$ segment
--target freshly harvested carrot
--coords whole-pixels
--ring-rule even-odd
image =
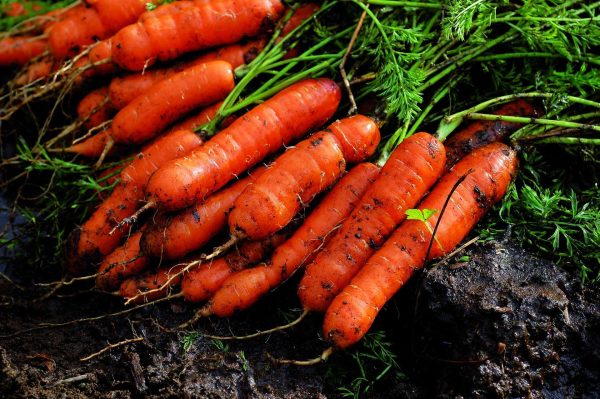
[[[474,150],[490,143],[503,140],[511,133],[522,127],[524,124],[502,121],[476,121],[471,123],[463,129],[451,135],[444,143],[447,153],[447,162],[446,169],[450,169],[460,159]],[[541,111],[527,100],[520,99],[513,102],[506,104],[494,112],[495,115],[506,115],[532,117],[540,116]]]
[[[240,271],[227,279],[206,306],[201,311],[204,316],[214,314],[220,317],[229,317],[236,311],[247,309],[270,290],[276,287],[291,276],[297,270],[312,259],[341,222],[346,218],[357,205],[365,192],[379,174],[379,168],[372,163],[362,163],[355,167],[338,182],[319,204],[307,217],[304,222],[288,240],[276,248],[270,260],[266,263],[256,267]],[[195,293],[187,292],[184,287],[184,297],[200,295],[202,292]]]
[[[141,15],[147,13],[147,5],[157,3],[157,1],[133,0],[96,0],[92,2],[87,2],[94,8],[107,31],[111,34],[115,33],[120,30],[120,29],[136,22]]]
[[[27,36],[17,36],[5,38],[0,40],[0,67],[7,66],[23,66],[33,58],[43,53],[47,50],[48,44],[47,40],[41,37]]]
[[[283,233],[278,233],[267,239],[262,241],[249,241],[242,243],[235,249],[223,257],[214,260],[191,269],[183,278],[181,285],[181,289],[184,296],[188,301],[197,302],[209,298],[221,285],[224,280],[230,275],[261,260],[275,248],[285,240],[287,234]],[[173,279],[172,284],[164,281],[163,285],[172,285],[180,279]],[[187,264],[182,264],[183,268],[182,271],[189,265]]]
[[[198,5],[192,8],[159,16],[130,25],[122,29],[114,36],[112,54],[114,62],[124,69],[138,71],[146,68],[158,60],[168,60],[176,58],[185,53],[210,47],[239,42],[242,38],[255,36],[273,21],[279,18],[283,11],[283,6],[279,0],[221,0]]]
[[[140,206],[144,197],[144,189],[149,177],[153,172],[167,161],[187,153],[200,146],[202,142],[198,135],[190,131],[178,131],[162,137],[144,148],[135,160],[122,171],[119,177],[120,181],[109,198],[104,201],[83,226],[75,231],[72,237],[71,253],[69,257],[69,271],[73,274],[79,274],[85,271],[115,249],[128,230],[127,226],[123,226],[110,234],[111,230],[124,219],[132,215]]]
[[[224,61],[229,63],[233,69],[245,63],[253,57],[264,47],[265,40],[255,40],[244,44],[236,44],[224,47],[199,56],[190,61],[181,63],[171,67],[149,70],[142,73],[133,74],[114,78],[109,85],[110,96],[112,101],[119,109],[124,107],[131,102],[137,97],[145,93],[154,85],[186,69],[206,62],[218,60]]]
[[[230,64],[223,61],[213,61],[189,68],[153,86],[150,91],[139,97],[119,111],[113,120],[112,127],[112,138],[118,143],[136,144],[141,143],[151,138],[161,131],[171,123],[195,108],[212,104],[225,98],[234,86],[233,72]]]
[[[426,221],[416,220],[408,220],[403,223],[377,252],[372,256],[361,270],[333,301],[327,310],[324,321],[324,337],[330,341],[336,349],[343,349],[359,341],[369,329],[379,311],[384,305],[408,280],[415,270],[422,268],[425,261],[446,255],[464,238],[491,206],[502,198],[512,178],[516,172],[518,162],[515,152],[503,144],[495,143],[475,150],[457,163],[451,171],[443,177],[418,207],[422,210],[433,210],[438,211]],[[429,256],[427,252],[432,238],[432,232],[438,221],[442,209],[450,194],[451,197],[438,225]],[[465,179],[451,192],[461,178]]]
[[[360,204],[343,224],[339,232],[307,268],[299,286],[298,293],[305,310],[324,312],[331,301],[350,281],[370,256],[385,240],[390,233],[406,218],[405,211],[414,207],[442,173],[446,158],[443,145],[434,137],[426,133],[418,133],[404,140],[392,154],[384,166],[379,177],[364,196]]]
[[[237,239],[246,238],[253,240],[264,239],[287,225],[302,207],[310,204],[317,195],[335,182],[346,169],[346,163],[354,164],[363,161],[374,153],[380,141],[379,129],[374,121],[364,115],[356,115],[335,122],[322,132],[316,133],[289,149],[274,161],[263,175],[245,189],[235,202],[228,219],[231,235]]]
[[[141,242],[141,246],[144,253],[150,256],[166,259],[176,259],[200,248],[204,245],[226,226],[227,220],[227,214],[236,199],[246,187],[264,173],[265,168],[257,168],[246,177],[210,196],[204,201],[200,201],[192,207],[174,215],[159,214],[154,218],[154,222],[143,235]]]
[[[28,14],[33,11],[37,11],[41,10],[41,5],[35,3],[29,2],[25,2],[16,1],[9,3],[0,10],[2,14],[6,16],[13,17],[17,17],[24,16]]]
[[[127,279],[121,285],[119,291],[119,295],[130,300],[130,303],[137,304],[154,300],[167,296],[172,287],[180,283],[182,276],[180,272],[184,265],[174,265],[176,266],[159,268],[156,272],[148,272],[141,275]]]
[[[43,79],[48,77],[56,67],[56,64],[53,58],[49,55],[42,57],[38,60],[30,63],[24,66],[16,77],[11,81],[17,86],[23,86],[38,80]]]
[[[150,264],[150,259],[142,254],[140,250],[139,242],[142,235],[142,230],[132,234],[123,245],[117,248],[104,259],[99,267],[96,279],[96,287],[102,290],[111,291],[119,287],[123,281],[130,277],[135,275],[144,270]]]
[[[321,125],[335,113],[340,100],[340,89],[332,80],[321,78],[301,81],[283,90],[270,99],[257,106],[216,135],[201,148],[184,158],[172,161],[164,166],[153,175],[147,187],[147,199],[167,210],[180,209],[190,205],[222,187],[235,176],[240,174],[283,146],[297,139],[313,128]]]
[[[108,93],[108,87],[104,86],[88,93],[77,105],[77,113],[80,120],[85,121],[84,125],[88,130],[106,121],[111,119],[116,110],[110,100]]]
[[[98,158],[108,147],[108,150],[105,155],[108,156],[113,155],[118,151],[118,147],[114,146],[108,146],[111,134],[111,128],[109,127],[82,141],[63,149],[62,151],[77,154],[89,158]]]

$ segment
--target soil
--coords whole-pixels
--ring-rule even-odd
[[[583,289],[575,278],[551,263],[536,258],[510,243],[495,242],[475,246],[467,252],[469,262],[453,260],[418,275],[381,314],[374,328],[384,330],[393,338],[395,351],[405,377],[387,374],[363,396],[381,398],[471,397],[600,398],[600,308],[597,294]],[[84,290],[80,287],[60,290],[61,295],[34,302],[31,296],[3,281],[1,316],[3,326],[0,341],[0,396],[10,398],[88,398],[176,398],[322,398],[343,396],[338,386],[350,384],[357,375],[355,358],[362,348],[334,355],[328,363],[307,367],[273,365],[267,353],[283,358],[308,358],[316,356],[326,345],[318,339],[320,317],[313,316],[294,329],[247,341],[217,341],[170,328],[188,319],[194,310],[183,302],[175,301],[155,305],[121,316],[60,326],[38,328],[40,323],[57,323],[124,310],[119,298]],[[289,289],[276,291],[253,310],[227,320],[206,319],[197,325],[199,330],[222,335],[251,333],[285,321],[279,310],[294,306],[292,280]],[[109,349],[88,361],[79,360],[113,344],[136,338],[140,340]],[[191,345],[184,351],[184,341]]]

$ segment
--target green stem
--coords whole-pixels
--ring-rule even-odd
[[[410,1],[405,1],[383,0],[368,0],[367,3],[369,4],[382,6],[403,7],[423,8],[430,9],[444,9],[443,5],[439,3],[433,3]]]
[[[519,139],[514,141],[520,141],[537,140],[536,136],[544,136],[544,134],[554,129],[554,126],[542,125],[544,126],[526,125],[532,127],[524,134],[519,135]],[[592,112],[564,117],[560,120],[574,122],[572,121],[588,120],[600,117],[600,111],[595,111],[597,112]]]
[[[554,120],[539,118],[529,117],[509,116],[489,114],[474,113],[470,113],[464,116],[465,119],[499,121],[518,123],[531,123],[545,125],[557,126],[566,128],[583,129],[587,129],[600,132],[600,125],[585,124],[560,120]]]
[[[551,22],[587,22],[596,21],[600,19],[600,17],[584,18],[574,18],[552,17],[543,17],[523,16],[518,17],[508,17],[498,18],[493,21],[495,23],[511,22],[528,21]]]
[[[579,145],[583,144],[584,145],[600,145],[600,139],[585,138],[571,137],[549,137],[535,142],[538,143],[544,143],[548,144],[552,143],[556,144]]]

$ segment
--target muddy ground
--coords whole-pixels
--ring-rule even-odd
[[[494,242],[475,246],[467,250],[468,262],[452,259],[417,276],[381,314],[373,329],[385,332],[400,366],[377,380],[382,366],[379,361],[364,362],[365,373],[373,383],[364,397],[416,398],[439,397],[591,398],[600,397],[600,309],[597,293],[581,287],[575,278],[551,263],[537,259],[510,243]],[[176,397],[211,398],[306,398],[341,397],[361,375],[356,359],[362,353],[369,353],[363,346],[335,355],[326,363],[308,367],[274,365],[268,356],[303,359],[316,356],[326,345],[319,338],[320,317],[310,317],[294,329],[242,342],[217,341],[171,328],[188,319],[194,311],[190,306],[177,300],[148,307],[125,315],[66,325],[40,328],[39,323],[57,323],[120,311],[124,307],[119,299],[103,294],[84,291],[84,286],[62,290],[61,295],[33,303],[30,291],[25,293],[3,281],[2,291],[0,354],[0,397],[124,398],[135,397],[165,398]],[[284,322],[284,310],[299,306],[293,294],[296,281],[290,281],[284,288],[275,292],[251,311],[228,320],[208,319],[197,324],[198,331],[222,335],[250,333]],[[113,344],[132,339],[139,340],[106,351],[87,361],[79,360]]]

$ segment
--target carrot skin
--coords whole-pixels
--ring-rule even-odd
[[[184,208],[205,197],[223,186],[235,176],[240,174],[283,146],[297,139],[313,128],[321,125],[333,115],[340,101],[340,89],[332,80],[322,78],[304,80],[285,89],[270,99],[257,106],[217,134],[200,149],[186,157],[172,161],[156,172],[148,184],[147,193],[148,200],[159,203],[164,210],[174,210]]]
[[[234,87],[233,72],[229,63],[221,61],[207,62],[185,70],[153,86],[150,91],[139,97],[119,111],[113,120],[112,129],[112,138],[118,143],[134,144],[143,142],[151,138],[168,126],[168,125],[195,108],[210,105],[225,98]]]
[[[142,238],[141,245],[145,254],[152,257],[159,257],[165,259],[177,259],[195,250],[199,249],[204,245],[227,225],[227,214],[236,199],[246,187],[264,172],[266,168],[257,168],[246,177],[223,189],[207,198],[204,202],[200,201],[195,205],[174,215],[160,214],[156,216],[153,224],[147,229]]]
[[[326,131],[316,133],[289,149],[275,160],[258,180],[247,187],[237,199],[229,216],[229,225],[231,233],[237,237],[247,237],[253,240],[263,239],[287,225],[302,207],[308,205],[317,195],[335,182],[345,170],[346,162],[355,163],[364,160],[373,154],[380,140],[380,134],[377,125],[369,118],[359,114],[333,123]]]
[[[185,53],[219,45],[235,43],[245,37],[255,36],[268,23],[279,18],[283,11],[283,5],[277,0],[224,0],[200,5],[181,11],[170,13],[133,24],[122,29],[114,36],[113,47],[113,59],[121,68],[137,71],[147,68],[157,60],[168,60],[176,58]]]
[[[42,38],[37,38],[29,36],[16,36],[14,37],[10,37],[0,40],[0,67],[9,66],[23,66],[33,58],[43,53],[48,48],[48,43],[46,39]]]
[[[31,83],[37,80],[40,80],[48,77],[53,71],[56,67],[54,60],[50,55],[43,57],[37,61],[28,64],[22,68],[18,75],[14,78],[13,82],[18,86],[23,86]]]
[[[284,233],[277,233],[272,236],[262,241],[247,241],[243,242],[235,249],[226,255],[222,257],[205,264],[200,265],[186,274],[181,284],[181,290],[186,300],[192,302],[199,302],[209,299],[222,285],[225,280],[234,273],[260,261],[271,252],[285,240],[288,234]]]
[[[523,126],[523,124],[503,121],[476,121],[471,123],[463,129],[451,135],[444,143],[447,153],[447,161],[446,170],[448,170],[462,158],[476,149],[493,142],[502,141],[510,134]],[[520,99],[504,105],[494,112],[495,115],[508,115],[530,117],[540,117],[541,111],[531,103],[522,99]]]
[[[167,136],[162,137],[144,148],[138,157],[122,171],[119,177],[120,181],[109,198],[107,198],[84,224],[81,228],[76,230],[72,238],[71,253],[69,257],[69,271],[73,274],[79,274],[85,271],[115,249],[128,230],[127,226],[117,230],[112,234],[108,233],[125,218],[131,216],[140,206],[144,198],[144,188],[150,175],[159,167],[167,161],[182,155],[201,145],[202,141],[197,135],[189,131],[178,131]]]
[[[84,126],[88,129],[95,127],[108,120],[111,119],[116,109],[111,102],[108,93],[108,87],[104,86],[88,93],[77,105],[77,113],[80,120],[85,120]]]
[[[453,193],[436,232],[436,239],[427,260],[433,259],[449,253],[468,233],[493,204],[501,199],[517,169],[517,158],[515,152],[503,144],[495,143],[476,150],[459,162],[433,189],[420,205],[419,209],[430,209],[438,211],[427,222],[429,229],[422,220],[408,220],[403,223],[377,252],[372,256],[361,270],[333,301],[327,310],[323,327],[324,335],[337,349],[344,349],[358,342],[370,328],[378,312],[391,297],[408,281],[414,271],[423,267],[432,236],[430,231],[436,225],[440,212],[453,188],[460,178],[466,174],[466,178]]]
[[[319,250],[335,232],[336,226],[344,220],[358,204],[360,199],[379,174],[379,168],[372,163],[362,163],[350,170],[331,190],[287,241],[276,248],[270,260],[266,263],[256,267],[238,272],[227,279],[209,302],[209,306],[214,314],[220,317],[228,317],[237,311],[247,309],[270,290],[278,286],[306,263],[310,262]]]
[[[139,231],[132,234],[123,245],[117,248],[103,260],[98,270],[98,275],[96,278],[96,287],[102,290],[111,291],[119,287],[124,280],[146,269],[149,263],[149,258],[141,254],[139,243],[142,233],[143,232]]]
[[[119,295],[125,298],[129,299],[141,294],[137,299],[131,301],[132,304],[138,304],[161,298],[167,296],[172,287],[180,283],[182,276],[176,276],[180,271],[183,265],[175,265],[177,266],[160,268],[155,272],[148,272],[141,275],[126,279],[121,285],[119,291]],[[151,293],[147,292],[156,289],[161,289]],[[167,282],[171,279],[170,283]]]
[[[381,174],[368,191],[359,205],[341,227],[339,232],[306,269],[297,293],[306,310],[324,312],[331,301],[350,281],[371,255],[406,217],[405,211],[414,207],[442,173],[446,160],[443,145],[434,137],[426,133],[418,133],[406,139],[398,146],[382,169]]]

